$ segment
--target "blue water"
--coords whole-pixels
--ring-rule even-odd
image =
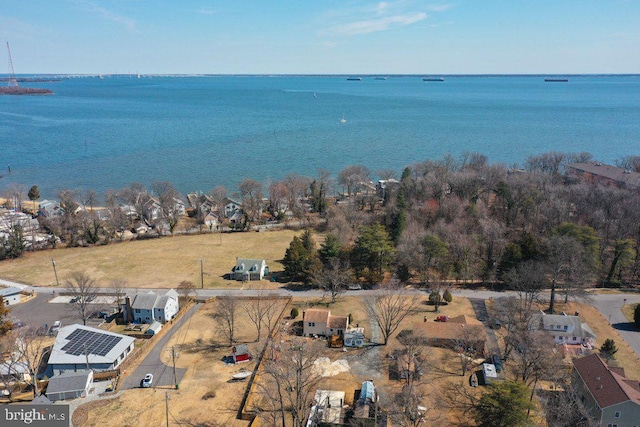
[[[596,159],[610,164],[624,155],[640,155],[640,76],[571,76],[569,83],[545,83],[543,76],[471,77],[447,76],[444,82],[423,82],[421,77],[390,77],[386,80],[347,81],[344,77],[172,77],[134,78],[122,77],[72,78],[52,83],[22,84],[53,89],[55,96],[0,96],[0,175],[0,190],[15,182],[27,187],[38,185],[43,197],[53,197],[60,188],[104,190],[122,188],[136,181],[148,186],[155,180],[171,181],[181,192],[209,191],[216,185],[224,185],[232,194],[245,176],[266,183],[293,173],[315,177],[321,168],[336,174],[347,165],[363,164],[373,172],[384,169],[400,170],[426,159],[440,159],[445,153],[481,152],[493,163],[522,164],[527,156],[551,151],[592,153]],[[344,113],[347,123],[339,123]]]

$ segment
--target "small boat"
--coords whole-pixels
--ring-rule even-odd
[[[340,118],[340,123],[346,123],[347,121],[345,117],[344,112],[343,115],[341,119]]]
[[[430,82],[443,82],[444,80],[444,78],[442,77],[435,78],[431,78],[425,77],[427,78],[423,78],[423,81]]]
[[[243,380],[251,376],[253,372],[249,371],[243,371],[232,375],[232,378],[235,380]]]
[[[387,77],[383,76],[377,76],[379,77],[374,77],[375,80],[387,80]]]
[[[313,95],[316,99],[317,97],[317,93],[315,92],[314,91]]]
[[[360,81],[363,79],[360,77],[348,77],[347,80],[350,81]]]
[[[547,82],[567,82],[569,81],[568,78],[545,78],[544,81]]]

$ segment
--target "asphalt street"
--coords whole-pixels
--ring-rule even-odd
[[[627,321],[621,310],[624,304],[633,304],[640,303],[640,294],[628,293],[594,293],[591,297],[591,303],[619,332],[632,349],[640,356],[640,332],[635,330],[632,324]],[[45,309],[42,304],[36,306],[25,303],[23,308],[21,304],[12,308],[14,315],[27,324],[33,323],[37,326],[49,320],[58,320],[65,312],[68,317],[68,311],[59,311],[64,309],[50,307]],[[246,288],[197,289],[198,298],[207,298],[231,294],[235,294],[243,296],[255,296],[265,294],[265,290]],[[453,295],[473,299],[479,299],[486,300],[491,298],[496,299],[509,296],[515,296],[516,292],[502,291],[456,289],[452,291]],[[56,290],[52,288],[38,288],[0,279],[0,285],[11,286],[34,291],[38,293],[37,301],[43,301],[51,299]],[[299,291],[283,288],[278,288],[267,292],[271,294],[281,296],[291,296],[320,297],[324,295],[324,291],[318,290]],[[363,296],[376,291],[366,290],[348,290],[345,294],[355,296]],[[140,291],[147,291],[166,292],[166,289],[140,289]],[[426,290],[409,290],[408,292],[419,294],[424,294]],[[138,289],[128,289],[128,293],[136,293]],[[47,304],[51,306],[57,306],[62,304]]]
[[[138,366],[135,371],[126,375],[120,389],[125,390],[140,387],[140,383],[146,374],[150,373],[154,375],[152,387],[174,388],[177,383],[178,385],[186,372],[186,369],[180,368],[176,368],[176,377],[174,380],[174,375],[173,366],[168,366],[161,361],[162,352],[171,350],[165,348],[171,337],[184,327],[190,328],[190,320],[195,312],[202,306],[201,302],[194,305],[175,322],[169,331],[153,344],[153,348],[150,352]]]

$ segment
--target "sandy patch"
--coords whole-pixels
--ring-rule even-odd
[[[350,368],[349,364],[347,360],[341,359],[331,362],[328,357],[319,357],[314,361],[315,369],[319,372],[322,377],[332,377],[344,372],[349,372]]]

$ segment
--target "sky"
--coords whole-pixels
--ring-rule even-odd
[[[130,73],[153,74],[552,74],[640,73],[640,0],[471,0],[430,1],[412,0],[369,1],[355,0],[0,0],[0,39],[4,58],[8,58],[5,43],[10,45],[15,73],[92,74]],[[0,74],[8,73],[7,59],[0,61]]]

